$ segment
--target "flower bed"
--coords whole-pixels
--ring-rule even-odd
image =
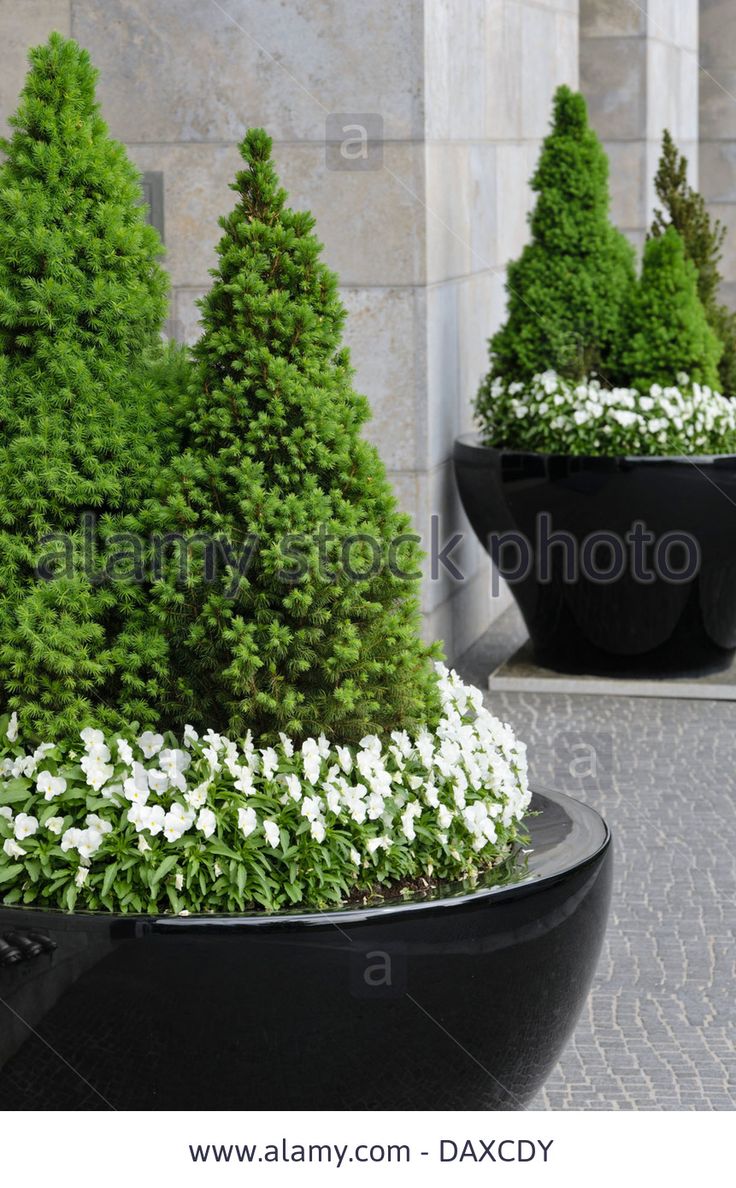
[[[736,403],[697,383],[691,383],[685,374],[678,375],[678,386],[666,387],[654,383],[645,394],[633,388],[606,387],[597,379],[575,383],[548,370],[526,383],[491,379],[481,392],[477,409],[484,439],[490,444],[505,448],[562,454],[593,455],[691,455],[736,452]]]
[[[332,745],[325,737],[307,738],[298,748],[284,735],[276,747],[257,748],[249,736],[240,744],[209,731],[201,738],[187,726],[181,748],[171,734],[107,738],[100,730],[84,729],[79,753],[65,744],[44,744],[27,753],[18,738],[16,717],[4,720],[0,767],[0,894],[5,902],[124,912],[235,912],[257,905],[270,911],[298,905],[318,907],[343,901],[356,889],[366,892],[419,876],[441,881],[475,876],[505,859],[522,837],[521,820],[529,802],[524,744],[483,706],[480,692],[437,664],[442,711],[435,731],[395,732],[384,743],[373,735],[352,748]]]

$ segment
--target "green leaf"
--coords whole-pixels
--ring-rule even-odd
[[[179,858],[179,854],[172,854],[163,859],[163,860],[156,869],[151,878],[151,885],[154,889],[162,879],[177,865]]]
[[[8,866],[0,867],[0,884],[11,881],[13,879],[24,872],[24,866],[21,864],[15,864]]]

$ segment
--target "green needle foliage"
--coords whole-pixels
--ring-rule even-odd
[[[674,227],[669,227],[661,235],[648,239],[645,245],[641,276],[635,288],[627,311],[622,338],[619,371],[628,377],[630,384],[645,393],[652,384],[676,385],[678,373],[684,372],[694,381],[718,389],[718,363],[722,348],[717,336],[708,323],[697,289],[697,275],[694,265],[686,258],[683,240]]]
[[[400,729],[426,720],[436,712],[436,684],[427,649],[420,643],[417,586],[420,555],[406,518],[399,513],[379,456],[360,434],[369,412],[365,399],[353,392],[348,354],[340,345],[344,316],[335,277],[321,261],[311,213],[289,210],[271,160],[271,140],[263,130],[250,130],[240,148],[245,164],[232,187],[239,197],[233,212],[223,219],[213,288],[202,304],[204,334],[194,350],[189,445],[164,477],[156,527],[168,531],[224,539],[239,558],[252,545],[247,572],[233,581],[234,564],[206,575],[207,548],[196,550],[187,582],[182,585],[174,559],[157,588],[163,632],[170,642],[173,685],[165,700],[175,719],[228,729],[235,738],[249,728],[262,739],[276,739],[280,730],[298,738],[322,733],[348,743],[374,731]],[[391,571],[390,546],[404,537],[398,558],[403,575]]]
[[[596,371],[606,376],[609,353],[619,333],[621,312],[634,281],[633,248],[609,221],[608,162],[598,138],[588,124],[585,100],[563,85],[555,93],[552,128],[545,140],[531,186],[538,196],[530,217],[531,239],[518,259],[508,266],[508,320],[490,341],[491,372],[478,397],[481,403],[490,399],[489,382],[499,376],[511,381],[525,381],[550,368],[567,379],[579,380]]]
[[[703,196],[689,185],[687,179],[687,160],[678,150],[669,132],[664,130],[662,151],[655,179],[655,190],[664,210],[656,210],[651,229],[651,236],[661,236],[671,224],[682,236],[686,254],[696,268],[698,292],[709,323],[723,344],[723,351],[719,364],[719,388],[725,395],[736,396],[736,313],[718,301],[718,294],[721,278],[718,267],[727,230],[718,220],[711,220]]]
[[[54,33],[47,44],[30,52],[30,69],[8,140],[0,142],[4,160],[0,168],[0,696],[7,707],[18,711],[25,732],[53,739],[78,730],[89,720],[115,722],[119,714],[144,718],[156,692],[145,673],[160,660],[161,643],[134,622],[142,611],[140,586],[96,580],[99,565],[84,565],[79,518],[97,517],[102,541],[146,495],[152,470],[158,469],[153,411],[162,403],[156,382],[171,381],[177,358],[162,355],[159,336],[166,310],[167,279],[156,261],[162,249],[156,232],[145,224],[138,176],[121,145],[110,139],[94,98],[96,74],[85,51]],[[38,576],[37,563],[51,551],[64,564],[51,566],[52,581]],[[62,533],[70,540],[51,549],[43,538]]]

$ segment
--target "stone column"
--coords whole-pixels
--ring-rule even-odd
[[[724,301],[736,309],[736,4],[731,0],[700,0],[700,188],[707,201],[710,212],[728,228],[721,267],[723,282],[721,294]]]
[[[664,129],[668,128],[689,162],[691,183],[697,184],[698,154],[698,0],[605,0],[580,0],[580,86],[588,101],[592,123],[600,136],[609,156],[613,219],[639,248],[644,241],[655,203],[653,183]]]
[[[552,92],[560,81],[577,85],[577,0],[284,0],[0,0],[0,110],[12,110],[23,77],[25,50],[57,27],[88,48],[101,73],[99,97],[112,134],[124,141],[143,172],[163,173],[167,264],[173,283],[172,325],[178,337],[190,341],[198,334],[195,300],[207,290],[218,232],[217,217],[232,207],[229,184],[239,163],[236,144],[249,125],[263,125],[274,138],[278,166],[293,203],[313,210],[327,261],[341,276],[357,385],[370,399],[374,416],[368,432],[384,458],[400,499],[429,548],[433,535],[441,542],[461,531],[464,540],[452,553],[463,580],[428,562],[423,597],[427,636],[443,638],[449,657],[459,655],[492,620],[488,563],[460,510],[450,460],[455,433],[471,427],[470,405],[486,365],[486,341],[504,316],[503,268],[524,242],[530,195],[527,184],[549,117]]]

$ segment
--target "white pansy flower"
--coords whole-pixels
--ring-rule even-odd
[[[8,806],[0,806],[0,816],[12,821],[13,817],[12,809]]]
[[[290,773],[283,778],[286,785],[288,793],[291,799],[297,802],[301,799],[302,793],[301,782],[296,774]]]
[[[89,871],[87,867],[80,866],[75,875],[75,884],[77,888],[81,888],[85,883],[89,873]]]
[[[183,775],[187,771],[191,764],[191,755],[186,751],[179,749],[162,749],[158,757],[158,761],[159,767],[173,782]]]
[[[184,882],[184,878],[182,872],[177,872],[175,879],[175,888],[177,892],[183,891]]]
[[[63,852],[67,852],[77,847],[82,835],[82,830],[75,828],[69,828],[64,833],[61,839],[60,845]]]
[[[307,780],[313,785],[317,783],[321,770],[322,758],[320,754],[319,745],[316,740],[312,738],[308,738],[302,743],[301,752],[304,775]]]
[[[149,731],[145,731],[137,740],[138,745],[146,759],[151,759],[161,750],[164,740],[162,735]]]
[[[99,747],[105,747],[105,737],[103,731],[89,727],[80,732],[80,736],[85,745],[88,750]]]
[[[150,852],[151,848],[145,838],[141,834],[138,839],[138,850],[142,853]]]
[[[204,835],[207,838],[211,837],[215,831],[217,822],[215,814],[212,810],[204,808],[200,811],[196,823],[198,828]]]
[[[310,831],[312,838],[321,844],[324,841],[326,834],[325,826],[321,820],[312,820],[310,827]]]
[[[196,730],[191,725],[186,724],[184,728],[184,736],[183,734],[184,745],[190,749],[199,739],[199,736]]]
[[[132,768],[134,762],[134,758],[132,748],[128,741],[119,737],[116,741],[116,745],[120,759],[123,763]]]
[[[209,729],[208,729],[203,737],[203,741],[207,744],[207,746],[217,752],[222,748],[223,744],[221,735]]]
[[[86,776],[87,784],[96,791],[100,790],[103,786],[114,774],[114,768],[106,762],[102,756],[92,753],[82,758],[80,765]]]
[[[374,854],[378,849],[382,849],[386,850],[390,849],[391,843],[391,839],[385,836],[381,837],[370,838],[367,843],[366,848],[370,854]]]
[[[24,856],[26,852],[14,839],[8,838],[3,841],[3,851],[9,858],[19,858]]]
[[[280,831],[277,823],[270,819],[263,821],[263,828],[269,845],[274,849],[279,847],[280,843]]]
[[[294,755],[294,746],[292,740],[284,733],[280,731],[279,737],[284,753],[288,759]]]
[[[77,843],[77,851],[83,859],[89,859],[96,853],[103,841],[103,834],[98,830],[94,828],[88,828],[82,831]]]
[[[112,823],[101,818],[96,813],[89,813],[86,818],[86,824],[88,828],[92,828],[97,830],[104,835],[112,832],[113,828]]]
[[[257,814],[253,808],[238,808],[238,824],[241,831],[245,837],[253,833],[257,827]]]
[[[157,795],[163,795],[168,789],[170,785],[169,775],[159,769],[149,769],[147,773],[147,780],[149,789]]]
[[[206,803],[210,784],[210,780],[205,782],[186,792],[184,798],[192,809],[201,809]]]
[[[262,758],[262,772],[264,779],[271,780],[278,769],[279,763],[279,756],[274,748],[268,747],[261,752]]]
[[[11,715],[6,732],[6,736],[11,743],[17,742],[18,734],[18,720],[17,713],[14,711]]]
[[[23,840],[34,835],[37,831],[39,827],[38,819],[32,815],[24,813],[19,813],[15,818],[13,822],[13,826],[15,837],[19,840]]]
[[[47,771],[42,771],[37,777],[37,787],[39,792],[44,795],[45,801],[50,801],[65,792],[67,788],[67,782],[65,778],[61,777],[56,777]]]

